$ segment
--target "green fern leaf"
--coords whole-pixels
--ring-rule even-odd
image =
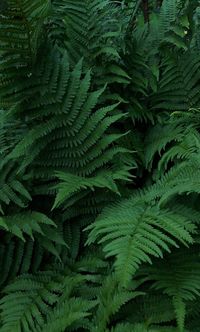
[[[153,287],[158,290],[163,290],[163,292],[171,297],[174,306],[177,319],[178,326],[180,331],[184,331],[186,311],[186,302],[200,296],[200,282],[199,284],[200,276],[200,269],[199,260],[193,249],[189,254],[189,251],[181,250],[176,253],[170,255],[163,261],[161,261],[150,268],[147,268],[148,280],[153,280]]]
[[[93,224],[87,227],[90,232],[87,244],[90,244],[96,241],[103,244],[106,257],[116,257],[115,266],[119,279],[125,286],[134,275],[141,263],[145,262],[152,263],[150,256],[159,257],[163,257],[163,251],[170,251],[170,246],[174,246],[178,247],[178,243],[182,242],[186,245],[193,242],[190,232],[192,224],[185,216],[166,209],[160,209],[156,206],[148,206],[145,202],[144,198],[138,199],[135,197],[117,205],[106,208]]]

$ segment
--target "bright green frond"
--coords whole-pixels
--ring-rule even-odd
[[[193,242],[190,232],[194,227],[188,218],[173,211],[166,209],[160,209],[156,206],[147,205],[144,198],[137,199],[137,196],[133,198],[117,205],[106,208],[93,224],[87,228],[90,232],[87,244],[95,242],[102,243],[104,247],[104,251],[107,257],[115,257],[115,267],[120,281],[125,285],[134,275],[141,263],[147,262],[152,263],[151,257],[162,257],[164,251],[170,251],[171,246],[178,247],[180,241],[186,245]]]

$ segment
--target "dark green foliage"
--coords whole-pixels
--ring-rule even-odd
[[[199,206],[200,184],[200,76],[199,1],[178,0],[148,1],[76,0],[8,0],[0,2],[0,227],[0,331],[5,332],[162,332],[198,332],[200,324],[200,263],[199,259],[200,231],[200,211]]]
[[[49,13],[50,7],[50,1],[48,0],[43,1],[37,0],[31,6],[29,1],[20,1],[7,0],[3,6],[4,10],[0,14],[0,36],[1,40],[0,55],[1,62],[0,75],[1,105],[7,106],[7,95],[14,94],[15,92],[15,84],[20,80],[22,80],[30,74],[32,65],[36,58],[36,54],[41,38],[41,30],[43,27],[43,23]]]

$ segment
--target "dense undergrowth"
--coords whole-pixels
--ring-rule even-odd
[[[113,332],[200,332],[200,91],[200,3],[195,0],[133,1],[85,0],[1,0],[0,7],[0,248],[0,332],[62,332],[66,331]]]

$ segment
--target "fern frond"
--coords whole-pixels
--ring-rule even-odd
[[[2,241],[0,248],[0,262],[1,268],[0,287],[5,286],[7,283],[18,275],[30,272],[37,272],[42,265],[42,263],[44,256],[44,248],[39,244],[37,240],[33,241],[30,239],[25,242],[11,235],[6,237],[5,241]]]
[[[55,202],[53,208],[61,205],[62,203],[81,190],[88,189],[94,191],[94,188],[106,188],[120,195],[120,193],[116,184],[114,180],[121,180],[130,181],[129,167],[125,167],[124,170],[106,170],[105,172],[101,172],[93,177],[86,178],[67,173],[59,172],[56,174],[61,182],[55,187],[58,191]]]
[[[122,43],[124,43],[123,37],[124,25],[124,16],[123,12],[114,2],[107,0],[91,0],[93,1],[85,0],[80,2],[79,0],[55,0],[53,3],[53,14],[48,25],[49,29],[49,34],[54,43],[60,45],[58,46],[67,51],[69,62],[73,67],[83,56],[85,60],[83,68],[92,68],[95,79],[95,86],[100,87],[104,86],[105,84],[114,85],[116,82],[120,84],[129,84],[130,78],[121,61],[120,51]],[[110,95],[114,96],[113,91],[110,91]],[[120,100],[120,95],[117,100]]]
[[[2,167],[0,167],[1,172],[0,181],[0,187],[1,185],[0,194],[1,209],[4,214],[4,206],[9,205],[12,201],[12,204],[14,204],[20,207],[26,207],[28,203],[32,199],[28,191],[23,183],[24,181],[25,183],[23,176],[16,176],[16,167],[15,163],[11,162],[12,163],[8,163]]]
[[[158,290],[163,290],[163,292],[171,297],[173,302],[177,319],[178,326],[180,331],[184,331],[185,320],[186,310],[186,302],[200,296],[200,282],[199,284],[200,276],[200,266],[198,256],[193,252],[188,253],[186,250],[181,250],[176,253],[169,255],[164,261],[160,261],[156,264],[150,268],[147,268],[148,280],[153,281],[153,287]]]
[[[186,245],[193,242],[190,232],[194,227],[188,218],[175,212],[165,209],[160,209],[156,206],[151,206],[146,204],[144,198],[139,199],[134,198],[113,206],[106,208],[93,224],[87,227],[90,232],[87,244],[95,242],[104,244],[104,251],[107,257],[115,257],[115,268],[120,280],[125,286],[137,270],[141,263],[146,262],[151,263],[151,256],[158,257],[163,257],[163,251],[170,251],[170,246],[178,247],[179,242]]]
[[[186,9],[184,3],[180,3],[180,1],[174,0],[176,1],[163,0],[162,5],[159,12],[152,14],[150,19],[149,26],[150,33],[148,34],[146,43],[150,46],[156,48],[149,52],[153,54],[157,53],[160,46],[165,43],[169,44],[170,46],[174,46],[179,49],[187,50],[187,44],[185,38],[185,30],[188,28],[189,24],[188,18],[186,14]]]
[[[145,332],[150,331],[152,330],[148,330],[150,329],[144,325],[146,324],[133,324],[135,325],[128,323],[123,323],[121,324],[117,324],[117,326],[116,327],[111,329],[111,332],[122,332],[120,331],[127,332]]]
[[[190,108],[190,107],[199,106],[199,101],[198,88],[199,82],[198,80],[200,64],[198,53],[188,51],[180,57],[179,61],[176,60],[176,56],[172,54],[164,58],[165,59],[162,65],[162,74],[158,83],[157,91],[151,98],[151,104],[153,109],[163,109],[175,111],[186,110]],[[164,98],[167,94],[167,99]]]
[[[28,330],[33,332],[46,331],[50,328],[50,331],[62,331],[69,326],[71,326],[73,322],[82,319],[88,315],[88,311],[95,304],[91,302],[74,296],[76,287],[85,279],[79,275],[71,277],[54,272],[45,272],[34,275],[25,275],[18,278],[4,289],[5,296],[1,299],[0,304],[2,314],[1,315],[3,323],[2,331],[6,331],[10,330],[21,331]],[[54,310],[52,310],[52,305],[56,306]]]
[[[39,226],[43,224],[54,226],[55,228],[55,223],[46,216],[45,215],[38,212],[24,212],[26,213],[21,213],[9,216],[5,216],[0,218],[0,224],[2,228],[12,233],[16,236],[24,240],[23,233],[28,234],[32,239],[33,237],[33,233],[31,232],[35,231],[43,235],[42,228]]]
[[[48,318],[48,320],[41,331],[48,332],[53,332],[62,331],[69,327],[75,322],[82,320],[86,317],[92,315],[87,311],[90,310],[94,305],[94,303],[89,303],[89,301],[85,300],[72,298],[72,299],[65,302],[60,306],[58,310],[54,310]],[[81,322],[82,326],[83,322]]]
[[[23,241],[25,241],[25,235],[29,236],[33,241],[36,234],[38,240],[45,249],[54,255],[60,260],[59,254],[55,245],[56,244],[62,245],[66,245],[62,238],[60,234],[56,229],[52,229],[52,227],[56,227],[56,224],[49,218],[45,215],[41,213],[34,211],[25,211],[27,212],[16,213],[12,215],[8,215],[6,216],[0,217],[0,226],[2,230],[9,232]]]
[[[50,21],[50,36],[57,42],[58,38],[57,39],[58,34],[63,35],[63,39],[59,44],[68,51],[70,62],[75,63],[79,61],[82,56],[84,56],[90,64],[95,58],[101,54],[111,57],[109,56],[119,57],[114,43],[120,35],[120,21],[117,21],[118,8],[110,3],[108,0],[101,1],[97,0],[90,1],[86,0],[82,1],[77,0],[73,1],[69,0],[55,0],[53,3],[53,13],[52,22]],[[64,25],[62,22],[64,17]]]
[[[22,164],[23,169],[31,163],[35,166],[35,173],[38,178],[45,178],[54,177],[55,170],[68,172],[83,176],[92,174],[98,169],[111,162],[114,156],[128,152],[127,149],[116,146],[115,143],[121,136],[117,134],[107,133],[111,126],[122,118],[124,114],[116,110],[118,104],[112,105],[97,109],[94,108],[98,102],[99,96],[103,93],[104,89],[93,92],[89,92],[91,75],[89,71],[82,80],[81,78],[82,70],[82,61],[77,64],[72,73],[66,73],[66,79],[63,75],[63,72],[66,68],[67,56],[55,58],[56,63],[51,77],[43,76],[45,90],[37,98],[36,105],[34,100],[27,105],[31,113],[31,117],[30,121],[34,120],[35,125],[27,133],[24,137],[15,147],[9,156],[12,159],[23,157],[24,161]],[[53,85],[55,90],[53,95],[55,99],[49,98],[49,94]],[[45,82],[51,82],[49,89]],[[43,117],[43,124],[39,123]]]
[[[94,318],[94,327],[97,327],[99,332],[105,331],[107,326],[109,323],[112,316],[119,311],[119,310],[123,305],[131,300],[140,296],[144,295],[144,293],[140,292],[133,288],[133,289],[126,290],[120,289],[118,282],[115,275],[111,275],[105,279],[100,290],[99,296],[97,300],[99,301],[99,305],[96,314]]]
[[[50,5],[50,1],[48,0],[43,1],[39,0],[35,0],[34,5],[28,0],[21,0],[17,1],[7,0],[6,3],[7,8],[0,17],[0,57],[1,61],[0,74],[0,83],[1,105],[7,104],[7,96],[15,92],[14,84],[22,77],[24,78],[32,72],[32,66],[35,60],[36,54],[38,49],[42,26],[45,19],[49,13]]]
[[[199,146],[200,141],[200,137],[198,132],[194,129],[193,128],[189,128],[185,130],[184,130],[182,134],[183,136],[181,140],[178,139],[173,146],[164,153],[158,165],[158,166],[160,173],[163,168],[164,172],[168,167],[169,162],[174,161],[188,160],[192,159],[194,155],[198,153],[200,145]]]
[[[146,136],[145,145],[146,145],[145,149],[145,153],[146,167],[147,165],[149,169],[151,169],[154,157],[157,152],[160,156],[161,155],[161,151],[165,150],[167,145],[173,141],[180,141],[184,134],[183,132],[183,128],[181,126],[170,124],[164,126],[160,125],[157,125],[149,130],[149,131]]]

